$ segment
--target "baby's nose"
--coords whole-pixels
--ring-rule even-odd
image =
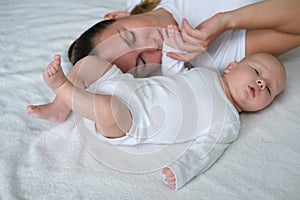
[[[258,87],[262,90],[264,90],[266,86],[266,82],[264,80],[260,79],[255,81],[257,82],[256,83]]]

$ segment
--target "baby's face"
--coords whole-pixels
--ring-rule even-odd
[[[237,106],[239,111],[244,111],[251,112],[260,110],[264,108],[270,104],[273,100],[283,89],[285,85],[286,79],[286,73],[282,64],[274,57],[268,54],[255,54],[257,55],[250,56],[244,59],[238,63],[234,63],[225,70],[225,74],[227,81],[228,86],[233,100]]]

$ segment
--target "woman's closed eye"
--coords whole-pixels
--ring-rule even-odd
[[[122,40],[131,48],[135,46],[136,44],[136,37],[134,32],[133,31],[129,31],[125,29],[126,30],[121,31],[123,30],[118,30],[118,32]]]

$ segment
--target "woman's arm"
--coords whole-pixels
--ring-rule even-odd
[[[206,50],[210,45],[222,33],[227,30],[234,29],[247,29],[246,44],[246,54],[252,54],[263,51],[278,55],[287,51],[300,45],[300,0],[267,0],[253,4],[231,11],[219,13],[210,18],[199,25],[194,29],[185,21],[183,21],[182,32],[198,40],[199,44],[203,46]]]
[[[261,2],[238,9],[230,12],[224,13],[224,18],[226,26],[226,29],[247,29],[246,42],[246,56],[260,52],[267,52],[276,56],[288,51],[300,45],[300,0],[267,0],[265,1]]]
[[[270,29],[282,32],[294,34],[300,34],[300,0],[266,0],[254,4],[243,7],[239,9],[223,13],[224,20],[226,29]]]

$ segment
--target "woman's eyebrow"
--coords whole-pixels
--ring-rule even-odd
[[[125,29],[122,31],[118,29],[119,30],[117,30],[122,40],[130,47],[134,46],[136,41],[136,37],[134,32],[133,31],[129,31],[126,29]],[[125,32],[126,36],[128,34],[130,34],[132,38],[132,40],[128,39],[129,38],[123,35]]]

